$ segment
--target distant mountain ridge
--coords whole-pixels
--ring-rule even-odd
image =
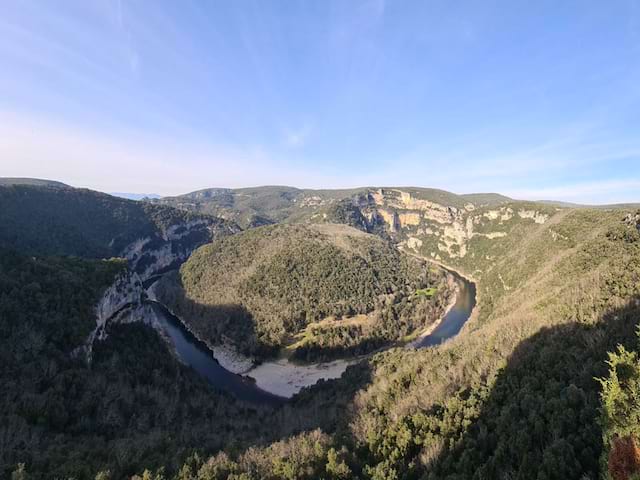
[[[37,255],[69,255],[93,258],[105,258],[121,255],[125,247],[139,239],[164,239],[176,225],[198,226],[198,243],[207,241],[213,231],[237,228],[233,224],[207,215],[198,214],[165,206],[123,199],[100,192],[66,186],[58,187],[58,182],[40,181],[36,183],[15,183],[5,182],[0,185],[0,218],[0,247]]]
[[[404,192],[417,199],[429,201],[443,205],[461,208],[468,204],[483,206],[495,205],[512,201],[508,197],[493,193],[480,193],[460,195],[437,189],[410,187],[364,187],[349,189],[302,189],[286,186],[263,186],[236,189],[220,188],[210,188],[196,191],[181,195],[152,200],[153,203],[158,203],[196,212],[211,214],[234,221],[244,228],[280,222],[292,223],[307,219],[315,214],[323,213],[341,202],[361,203],[362,198],[381,192]]]
[[[85,189],[56,186],[56,182],[4,178],[0,192],[0,362],[0,406],[0,478],[84,478],[130,478],[147,467],[158,471],[154,478],[219,478],[414,478],[456,480],[463,478],[558,478],[578,480],[601,478],[620,431],[603,422],[602,386],[595,379],[608,375],[607,360],[620,344],[637,352],[636,328],[640,313],[640,211],[635,209],[589,208],[512,200],[496,194],[455,195],[441,190],[409,188],[367,188],[339,191],[268,187],[245,189],[209,189],[158,202],[136,202]],[[199,333],[224,341],[240,325],[238,317],[209,316],[211,307],[237,299],[257,317],[271,308],[277,321],[293,310],[285,329],[266,321],[262,333],[275,332],[298,359],[320,359],[340,349],[359,354],[369,325],[375,335],[385,323],[364,323],[356,316],[379,298],[393,338],[412,330],[410,311],[429,293],[397,269],[405,252],[449,266],[473,280],[477,287],[477,308],[458,335],[436,348],[387,350],[360,361],[339,378],[305,389],[283,407],[249,406],[210,387],[172,356],[172,348],[156,333],[148,299],[164,301],[159,285],[180,274],[186,303],[204,321],[190,324]],[[233,219],[282,224],[240,232]],[[348,324],[323,316],[354,308]],[[309,230],[324,230],[327,236],[316,243]],[[90,351],[91,364],[78,361],[84,348]],[[375,280],[393,277],[379,286],[389,293],[381,296]],[[156,278],[184,262],[181,271]],[[623,410],[623,421],[638,422]],[[205,214],[218,211],[227,221]]]
[[[141,193],[119,192],[109,192],[109,196],[110,195],[131,200],[135,200],[137,201],[147,199],[158,199],[163,197],[157,194],[151,193]]]
[[[62,182],[44,179],[33,178],[23,177],[0,177],[0,186],[15,185],[23,185],[40,186],[62,188],[73,188],[68,185]]]

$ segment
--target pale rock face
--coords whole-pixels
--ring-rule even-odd
[[[548,220],[549,216],[545,214],[538,212],[534,210],[528,210],[522,209],[517,212],[520,218],[527,219],[532,219],[537,224],[544,224]]]
[[[484,234],[484,236],[490,239],[492,239],[504,237],[507,235],[506,232],[491,232],[487,234]]]
[[[389,227],[391,232],[398,232],[399,222],[396,212],[388,210],[382,209],[378,209],[378,213]]]
[[[470,217],[468,217],[466,221],[466,235],[468,239],[472,238],[473,234],[474,236],[473,227],[473,219]]]
[[[497,210],[491,210],[484,213],[483,216],[489,219],[490,220],[495,220],[500,216],[500,212]]]
[[[513,210],[509,207],[503,207],[497,210],[489,210],[482,215],[490,220],[495,220],[499,219],[502,222],[510,220],[513,216]]]
[[[414,237],[409,237],[407,241],[407,246],[412,249],[417,250],[423,245],[423,241],[419,239]]]
[[[632,213],[627,214],[623,220],[627,225],[633,227],[634,225],[639,232],[640,230],[640,211],[639,211],[634,214]]]
[[[384,201],[385,197],[382,189],[378,189],[377,191],[373,192],[370,193],[370,195],[376,205],[384,205]]]
[[[310,197],[305,197],[300,201],[299,206],[300,208],[312,206],[322,206],[326,203],[321,197],[317,196],[308,196]]]
[[[421,248],[423,240],[418,237],[429,235],[439,238],[437,250],[448,256],[462,258],[468,254],[468,241],[477,236],[492,239],[502,238],[507,235],[503,230],[484,233],[473,231],[487,219],[501,224],[512,219],[517,215],[521,218],[530,219],[537,223],[545,223],[549,216],[539,212],[522,209],[517,212],[511,207],[505,206],[475,214],[476,206],[469,202],[461,209],[446,206],[426,200],[416,198],[409,192],[397,189],[379,189],[366,195],[367,202],[363,205],[364,198],[360,198],[358,205],[368,207],[363,213],[370,224],[377,218],[383,222],[391,233],[403,232],[407,235],[406,245],[410,248]]]
[[[456,222],[444,227],[444,234],[442,238],[443,244],[439,244],[439,249],[442,251],[447,251],[450,257],[463,257],[466,255],[467,251],[466,241],[468,238],[466,226],[463,226],[460,222]]]
[[[127,270],[118,276],[113,284],[106,290],[95,308],[96,318],[96,326],[87,339],[84,345],[78,349],[84,352],[90,362],[94,341],[107,339],[107,324],[112,323],[129,323],[140,321],[154,325],[159,325],[154,312],[151,316],[149,306],[144,304],[145,295],[141,279],[136,273]]]
[[[139,276],[135,273],[127,271],[119,275],[115,281],[104,293],[96,307],[96,319],[97,327],[102,327],[106,324],[107,320],[113,317],[116,313],[129,305],[137,305],[141,303],[143,290],[142,287],[142,282]]]
[[[102,340],[106,338],[108,324],[121,323],[144,322],[157,329],[161,328],[154,310],[145,301],[149,297],[143,286],[143,281],[173,265],[177,266],[189,257],[194,249],[210,240],[214,227],[204,219],[170,225],[158,237],[138,239],[125,247],[121,255],[128,260],[129,268],[115,279],[113,284],[105,290],[95,309],[96,315],[96,327],[87,340],[83,348],[90,360],[93,343],[96,339]],[[192,234],[196,237],[186,238]],[[151,288],[151,299],[154,294]]]
[[[400,195],[400,201],[397,206],[401,208],[412,210],[429,211],[433,210],[448,215],[452,212],[457,214],[457,210],[453,207],[447,207],[431,201],[414,198],[409,192],[399,191]]]
[[[422,218],[421,214],[415,213],[401,213],[397,216],[399,217],[399,222],[401,227],[411,226],[415,226],[420,225]]]
[[[414,198],[409,192],[395,189],[387,190],[379,189],[368,194],[376,206],[386,206],[401,210],[412,210],[415,212],[402,212],[403,215],[407,215],[406,220],[406,225],[418,225],[417,218],[423,218],[445,224],[461,218],[461,213],[457,208],[444,206],[440,204],[426,200]],[[423,214],[416,213],[416,211]]]

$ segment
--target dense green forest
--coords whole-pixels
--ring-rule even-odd
[[[25,239],[23,252],[0,249],[0,456],[0,478],[208,480],[213,479],[524,479],[629,480],[640,474],[640,347],[637,333],[640,320],[640,215],[617,209],[564,209],[540,207],[550,218],[542,224],[514,216],[500,224],[506,236],[471,238],[468,256],[450,258],[452,264],[478,281],[478,308],[460,334],[439,347],[419,350],[395,347],[371,356],[350,367],[341,379],[319,382],[278,407],[248,405],[216,389],[175,358],[170,347],[152,328],[139,324],[110,324],[105,340],[96,342],[91,364],[75,354],[95,326],[94,306],[103,291],[126,266],[123,260],[41,256],[44,252],[92,257],[103,254],[104,240],[138,233],[126,222],[85,234],[77,239],[53,228],[51,241],[29,238],[39,233],[32,220],[14,219],[15,232],[2,231],[3,246],[17,247]],[[218,334],[242,336],[244,324],[237,324],[236,299],[255,297],[256,312],[275,311],[284,315],[268,326],[278,339],[289,341],[292,332],[304,333],[298,355],[313,359],[338,346],[356,351],[367,337],[366,322],[339,323],[364,311],[381,331],[403,336],[419,325],[412,320],[420,308],[437,308],[439,299],[415,294],[430,285],[444,291],[443,277],[382,241],[361,232],[325,236],[327,227],[276,227],[258,228],[201,248],[173,280],[188,280],[200,296],[211,290],[216,313],[231,319]],[[31,195],[41,200],[56,196],[51,187],[0,187],[5,196],[23,195],[28,211],[41,209]],[[184,215],[164,208],[151,228],[161,228],[163,215]],[[6,219],[18,218],[18,199],[12,199],[10,215],[3,211]],[[55,225],[81,225],[82,215],[78,219],[52,220]],[[59,206],[67,203],[70,189],[60,188]],[[327,287],[342,283],[344,288],[336,292]],[[71,200],[78,212],[87,207]]]
[[[227,237],[198,249],[181,268],[179,277],[158,289],[159,296],[208,341],[215,344],[228,340],[243,352],[255,355],[266,355],[291,342],[291,338],[309,325],[331,316],[339,320],[326,325],[321,322],[308,329],[309,336],[294,353],[299,359],[314,359],[363,353],[410,334],[436,320],[443,311],[450,294],[444,273],[400,252],[388,242],[345,226],[333,225],[300,226],[279,225],[256,228],[231,237]],[[435,288],[435,296],[420,296],[415,293],[427,287]],[[353,317],[358,315],[362,317],[355,325]]]
[[[124,325],[114,328],[107,341],[97,344],[93,364],[89,367],[83,358],[74,358],[72,351],[83,342],[95,325],[93,307],[100,293],[124,266],[121,261],[92,261],[68,258],[32,258],[1,250],[0,258],[0,377],[0,477],[5,478],[11,465],[26,463],[36,478],[67,477],[88,478],[100,468],[109,467],[120,477],[135,470],[140,463],[165,464],[169,458],[178,458],[183,449],[207,444],[209,448],[219,448],[230,440],[221,423],[228,419],[227,429],[242,429],[240,418],[248,418],[243,408],[222,395],[216,394],[196,376],[174,361],[165,345],[153,331],[141,325]]]
[[[119,255],[125,247],[135,240],[147,237],[162,237],[163,232],[172,224],[204,218],[185,211],[163,206],[128,200],[89,190],[31,185],[0,185],[0,247],[9,248],[36,254],[73,255],[94,258],[106,258]],[[223,221],[210,217],[203,217],[214,226],[222,225]]]
[[[92,364],[72,354],[95,325],[93,307],[100,293],[125,266],[121,261],[102,261],[67,258],[34,258],[3,250],[0,254],[0,392],[0,478],[6,478],[22,464],[28,478],[92,479],[99,472],[110,472],[109,478],[127,478],[144,466],[156,469],[163,467],[168,476],[175,473],[182,462],[195,452],[242,451],[250,446],[286,437],[292,433],[322,427],[326,432],[336,429],[335,420],[355,391],[368,377],[357,371],[341,386],[326,382],[306,392],[293,402],[278,409],[245,404],[213,388],[191,370],[175,360],[165,343],[152,328],[139,324],[112,325],[106,341],[96,343]]]
[[[505,478],[540,479],[594,479],[609,475],[614,479],[628,479],[639,470],[638,439],[638,373],[636,328],[640,320],[640,235],[636,226],[624,222],[620,211],[581,210],[561,214],[557,224],[536,227],[538,235],[506,255],[505,262],[520,259],[521,286],[505,293],[503,284],[487,283],[484,295],[496,300],[482,305],[484,310],[461,335],[439,348],[416,351],[396,349],[375,355],[367,364],[371,382],[359,391],[341,433],[332,435],[334,443],[328,449],[319,442],[316,456],[308,454],[284,471],[275,469],[282,454],[267,447],[250,454],[273,467],[267,476],[242,454],[219,454],[189,466],[191,474],[177,478],[262,478],[481,479]],[[560,230],[565,238],[559,246],[548,233],[549,229]],[[301,453],[309,437],[292,437],[288,441],[299,443]]]

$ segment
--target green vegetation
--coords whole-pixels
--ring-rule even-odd
[[[265,186],[252,188],[230,189],[216,188],[202,190],[175,197],[166,197],[152,202],[171,206],[195,212],[208,214],[231,220],[239,224],[243,228],[248,228],[286,221],[293,222],[301,219],[316,211],[321,206],[353,195],[360,190],[303,190],[291,187],[277,186]]]
[[[70,186],[65,184],[61,182],[43,179],[29,178],[4,177],[0,177],[0,185],[23,185],[42,186],[60,188],[71,188]]]
[[[90,190],[27,185],[0,186],[0,247],[41,255],[74,255],[93,258],[106,258],[121,254],[124,247],[137,239],[160,236],[165,229],[173,224],[202,218],[181,210],[123,199]],[[213,225],[223,225],[219,219],[206,218]]]
[[[303,331],[308,325],[328,317],[345,318],[344,324],[335,322],[326,327],[319,325],[312,329],[312,336],[293,353],[299,359],[326,359],[347,354],[361,354],[402,337],[437,319],[446,301],[445,274],[431,272],[422,262],[401,253],[390,244],[378,238],[347,227],[338,225],[292,226],[281,225],[257,228],[199,248],[180,270],[179,281],[171,285],[166,282],[158,291],[161,298],[210,343],[229,341],[245,352],[256,355],[267,355],[292,342],[292,337]],[[441,286],[442,295],[436,295],[433,301],[411,295],[418,289],[429,288],[435,284]],[[370,321],[355,325],[346,318],[359,314],[368,316]]]
[[[391,478],[458,479],[509,478],[536,479],[596,479],[603,471],[598,458],[607,456],[606,439],[637,428],[632,406],[616,407],[614,416],[633,425],[608,434],[607,421],[601,421],[601,384],[595,379],[607,377],[609,352],[623,344],[627,350],[637,344],[635,332],[640,312],[636,299],[640,297],[640,236],[635,228],[623,224],[621,211],[584,210],[561,212],[553,222],[516,226],[528,240],[506,251],[493,268],[482,272],[479,314],[459,336],[439,348],[414,351],[395,349],[377,354],[368,362],[371,382],[359,391],[348,417],[333,438],[338,441],[350,478],[387,479]],[[326,462],[308,475],[320,478],[326,473]],[[626,383],[626,398],[636,400],[635,388]],[[625,440],[621,446],[633,454],[635,444]],[[261,478],[248,469],[239,469],[248,478]],[[271,478],[309,478],[302,475],[294,477],[272,473]],[[498,275],[514,284],[506,291]],[[560,232],[565,238],[554,236],[550,232]],[[629,355],[621,357],[628,364]]]
[[[638,346],[637,342],[629,350],[620,344],[616,351],[609,353],[609,375],[601,380],[602,394],[601,423],[603,430],[603,439],[604,447],[601,457],[601,462],[606,478],[613,480],[626,480],[640,477],[640,360],[638,356]]]
[[[367,195],[378,188],[365,188],[338,190],[320,190],[302,189],[280,186],[265,186],[251,188],[229,189],[216,188],[202,190],[178,196],[152,200],[153,203],[167,205],[195,212],[208,214],[235,221],[244,229],[274,223],[298,223],[313,220],[319,215],[327,215],[327,221],[346,224],[363,230],[364,219],[359,209],[354,206],[354,202],[366,201]],[[414,197],[460,208],[471,202],[481,206],[492,206],[501,204],[511,200],[504,196],[490,193],[484,194],[457,195],[441,190],[425,188],[402,188]],[[384,228],[376,228],[372,233],[380,234],[384,233]],[[393,190],[387,190],[393,195]]]
[[[248,406],[213,389],[192,371],[176,361],[155,331],[140,324],[110,326],[106,340],[96,343],[91,367],[72,354],[95,325],[93,306],[102,291],[124,267],[123,262],[27,256],[4,250],[0,251],[0,435],[0,477],[18,478],[145,479],[417,479],[628,480],[640,473],[640,347],[637,336],[640,313],[640,235],[637,216],[617,209],[564,209],[536,204],[508,203],[515,210],[522,207],[549,215],[543,224],[516,215],[503,220],[484,217],[475,224],[466,255],[442,258],[478,280],[478,310],[459,335],[437,348],[418,350],[395,348],[377,353],[348,369],[342,379],[318,383],[277,409]],[[200,248],[175,276],[159,285],[159,292],[210,341],[231,341],[251,352],[269,354],[282,345],[295,345],[294,356],[304,359],[330,358],[339,353],[358,354],[418,329],[449,301],[443,278],[378,238],[342,226],[265,226]],[[112,224],[99,222],[95,232],[84,232],[90,222],[82,220],[81,190],[60,194],[58,207],[69,204],[80,219],[64,219],[58,214],[39,214],[38,200],[50,198],[34,187],[0,187],[11,213],[0,212],[18,230],[1,232],[2,245],[25,246],[25,253],[52,252],[99,255],[111,253],[107,239],[139,232],[122,217],[140,219],[125,205]],[[42,233],[17,214],[20,194],[37,220],[54,224],[50,240],[31,238]],[[79,237],[63,236],[54,225],[76,226]],[[498,224],[505,236],[488,239]]]
[[[431,288],[418,289],[415,293],[416,296],[420,296],[433,297],[437,292],[437,288],[435,287],[429,287]]]
[[[321,426],[325,430],[335,429],[335,419],[361,383],[360,378],[350,378],[345,385],[331,386],[330,382],[306,392],[291,405],[274,412],[271,408],[246,405],[213,389],[200,377],[173,358],[164,341],[150,328],[141,324],[113,325],[106,340],[95,344],[92,364],[88,366],[84,360],[72,354],[95,326],[93,307],[101,292],[125,266],[120,260],[102,261],[62,258],[34,258],[0,250],[0,423],[0,478],[9,478],[15,470],[15,478],[43,479],[58,478],[92,479],[103,470],[102,478],[128,478],[145,467],[155,470],[164,467],[167,477],[177,472],[182,462],[196,452],[215,452],[224,448],[242,452],[250,446]]]
[[[240,418],[246,415],[228,399],[214,394],[200,379],[177,364],[155,333],[140,325],[125,325],[114,329],[106,342],[97,344],[94,362],[90,369],[83,360],[74,358],[71,352],[82,344],[95,325],[93,308],[101,292],[124,266],[121,261],[95,261],[56,258],[36,259],[1,250],[0,255],[0,414],[0,477],[7,478],[9,470],[18,463],[25,463],[32,478],[51,478],[69,476],[88,478],[102,467],[108,467],[119,476],[130,472],[140,464],[166,464],[168,458],[180,458],[182,449],[188,445],[197,446],[204,440],[213,448],[222,446],[226,440],[219,432],[220,421],[227,415]],[[185,418],[193,418],[195,423],[186,428],[182,425]],[[197,417],[203,428],[196,428]],[[217,418],[221,410],[227,413]]]

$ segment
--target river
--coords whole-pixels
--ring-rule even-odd
[[[285,402],[285,398],[258,388],[253,380],[244,376],[232,373],[221,366],[207,345],[202,342],[186,329],[180,320],[161,304],[153,302],[153,306],[164,330],[170,339],[178,355],[183,362],[190,366],[216,388],[230,393],[236,397],[250,403],[275,405]]]
[[[415,345],[416,348],[424,348],[438,345],[448,339],[453,337],[458,334],[466,322],[470,317],[476,304],[476,284],[464,278],[455,272],[448,271],[455,276],[458,284],[458,290],[455,303],[451,309],[447,312],[437,327],[428,335]]]
[[[328,379],[340,377],[346,368],[358,360],[339,360],[322,364],[298,365],[283,359],[265,362],[242,375],[232,373],[221,366],[208,346],[199,340],[185,328],[181,321],[162,305],[154,302],[154,307],[167,334],[171,340],[178,355],[184,363],[189,365],[218,389],[226,391],[240,399],[251,403],[274,405],[282,403],[299,391],[302,387],[315,384],[320,378]],[[423,348],[435,346],[457,335],[471,315],[476,303],[476,285],[453,271],[449,272],[455,276],[458,286],[455,304],[450,308],[436,328],[417,343],[412,344],[416,348]]]

